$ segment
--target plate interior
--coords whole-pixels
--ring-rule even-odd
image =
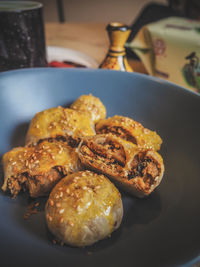
[[[91,93],[101,99],[107,109],[107,116],[120,115],[128,116],[140,122],[146,127],[159,133],[163,140],[162,148],[160,152],[164,160],[166,171],[160,186],[147,199],[139,199],[128,196],[122,192],[124,211],[123,221],[120,229],[113,233],[111,237],[99,242],[92,246],[80,249],[67,246],[60,246],[52,244],[52,237],[46,227],[43,209],[47,198],[40,198],[41,212],[32,216],[26,221],[23,217],[30,200],[26,194],[22,194],[14,200],[0,190],[0,257],[5,266],[12,266],[16,263],[20,266],[48,266],[96,266],[176,266],[197,261],[200,249],[200,214],[199,210],[200,196],[199,192],[200,184],[199,174],[200,170],[199,158],[200,144],[199,140],[200,132],[199,116],[200,112],[200,96],[175,85],[143,75],[100,70],[60,69],[51,69],[45,68],[5,72],[0,75],[0,120],[1,124],[0,147],[0,156],[13,147],[23,145],[25,136],[29,122],[36,112],[52,107],[68,105],[81,95]]]

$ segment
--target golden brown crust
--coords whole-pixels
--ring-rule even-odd
[[[53,140],[50,141],[44,140],[36,146],[28,147],[21,147],[15,148],[8,152],[4,154],[3,158],[4,178],[4,183],[2,188],[4,191],[9,190],[13,196],[17,195],[21,189],[28,190],[31,197],[36,197],[48,194],[52,188],[61,178],[67,174],[77,170],[78,159],[77,154],[74,149],[69,146],[64,142]]]
[[[99,98],[96,97],[91,94],[87,95],[84,95],[80,96],[75,102],[71,103],[73,104],[69,107],[73,109],[82,111],[87,112],[89,113],[92,119],[92,122],[93,120],[95,124],[97,122],[101,119],[105,119],[106,115],[106,109],[105,107]]]
[[[145,149],[142,149],[135,145],[110,134],[104,134],[100,135],[97,135],[93,137],[86,137],[80,144],[78,150],[78,155],[83,166],[92,170],[105,174],[121,187],[133,195],[139,197],[143,197],[148,195],[160,184],[164,171],[164,166],[162,158],[157,152]]]
[[[162,143],[162,139],[160,137],[157,133],[145,128],[139,123],[127,117],[120,116],[116,116],[106,119],[99,121],[96,125],[96,130],[97,134],[104,134],[111,133],[125,140],[133,143],[143,148],[147,149],[151,149],[156,151],[159,150]]]
[[[57,108],[53,108],[42,111],[36,114],[31,121],[27,134],[26,139],[26,144],[28,145],[33,144],[37,144],[38,141],[48,138],[55,138],[58,136],[71,137],[74,139],[78,139],[84,136],[90,136],[95,134],[94,125],[90,117],[87,113],[80,111],[66,108],[58,107]]]
[[[104,176],[88,171],[83,171],[69,175],[61,180],[53,189],[47,202],[45,211],[47,224],[49,229],[57,238],[60,241],[73,246],[87,246],[92,244],[97,241],[106,237],[113,231],[120,226],[123,214],[123,208],[120,194],[116,187]]]

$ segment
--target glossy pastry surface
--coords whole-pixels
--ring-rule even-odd
[[[93,120],[95,124],[97,122],[101,119],[105,119],[106,115],[106,109],[100,99],[90,94],[88,95],[83,95],[78,98],[70,107],[73,109],[87,112],[89,113],[92,119],[92,122]]]
[[[54,140],[50,141],[44,140],[46,141],[40,142],[37,146],[27,147],[19,147],[15,148],[8,152],[4,154],[3,158],[4,178],[4,183],[2,188],[4,191],[9,190],[12,196],[16,196],[21,190],[28,190],[31,197],[35,197],[42,196],[48,194],[55,184],[63,177],[67,174],[76,171],[78,167],[77,165],[78,159],[77,154],[74,149],[69,146],[64,142]]]
[[[100,120],[96,125],[96,130],[97,134],[102,134],[111,133],[123,139],[139,146],[146,149],[151,149],[156,151],[159,150],[162,143],[162,140],[159,135],[155,132],[143,127],[141,124],[136,121],[135,121],[130,118],[116,115],[116,116],[108,118],[109,119]]]
[[[26,144],[36,144],[40,140],[45,139],[50,137],[55,138],[61,136],[65,137],[67,140],[69,136],[73,139],[78,139],[84,136],[90,136],[95,134],[94,126],[89,115],[85,113],[80,111],[67,108],[60,107],[56,107],[42,111],[36,114],[31,121],[26,138]]]
[[[109,235],[120,226],[123,214],[123,208],[120,194],[116,187],[104,176],[88,171],[84,171],[75,173],[64,178],[53,188],[46,205],[46,219],[49,230],[56,236],[58,240],[67,244],[74,246],[87,246],[107,237]]]
[[[143,197],[148,195],[160,184],[164,171],[164,166],[162,158],[158,153],[152,150],[142,149],[135,145],[110,134],[104,134],[100,135],[97,135],[93,137],[87,137],[83,139],[78,149],[78,155],[83,166],[87,168],[107,175],[109,178],[126,191],[137,197]]]

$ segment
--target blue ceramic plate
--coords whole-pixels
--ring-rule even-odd
[[[147,199],[137,199],[123,194],[124,216],[120,229],[113,233],[111,237],[86,248],[76,248],[54,245],[51,240],[51,236],[46,227],[43,210],[25,221],[23,216],[26,211],[29,200],[25,194],[21,194],[17,199],[12,199],[1,191],[0,196],[0,263],[2,267],[9,266],[46,266],[50,267],[75,266],[90,267],[123,266],[188,266],[196,262],[200,251],[200,211],[199,207],[200,199],[200,153],[200,96],[176,85],[142,75],[111,71],[80,69],[49,69],[43,68],[5,72],[0,74],[0,155],[13,147],[24,144],[24,137],[30,120],[37,111],[60,105],[66,106],[83,94],[91,93],[101,99],[107,108],[107,116],[118,114],[130,117],[140,122],[146,127],[157,131],[163,139],[161,153],[164,159],[166,170],[162,183]]]

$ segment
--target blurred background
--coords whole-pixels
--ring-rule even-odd
[[[56,11],[59,5],[59,1],[62,6],[62,8],[65,21],[70,22],[103,22],[108,23],[111,21],[120,21],[129,24],[135,19],[141,9],[146,5],[152,2],[148,0],[64,0],[58,1],[54,0],[39,0],[44,4],[44,8],[45,20],[49,22],[53,22],[58,21],[59,17],[59,13]],[[158,0],[153,2],[156,3],[167,5],[167,0]]]
[[[166,16],[173,15],[178,15],[196,19],[200,19],[200,0],[157,0],[153,1],[147,0],[35,0],[44,4],[44,16],[45,22],[101,22],[108,23],[111,21],[120,21],[127,24],[131,24],[140,16],[144,9],[146,13],[145,16],[151,16],[151,21],[157,19],[166,15]],[[151,15],[146,11],[147,7],[151,7]]]

